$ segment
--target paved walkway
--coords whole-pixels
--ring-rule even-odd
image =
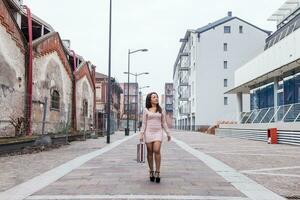
[[[300,148],[286,145],[269,145],[259,142],[226,138],[221,138],[214,136],[197,133],[179,132],[174,132],[174,140],[170,143],[164,141],[162,152],[163,157],[161,172],[162,181],[159,185],[148,181],[148,172],[146,164],[136,164],[136,153],[137,135],[125,136],[120,132],[112,136],[113,144],[105,145],[105,138],[75,143],[70,146],[48,152],[32,155],[25,155],[26,159],[21,156],[0,158],[0,168],[8,171],[0,171],[1,180],[0,184],[5,186],[0,195],[0,199],[114,199],[213,199],[217,200],[272,199],[285,199],[276,194],[286,195],[288,193],[295,195],[295,190],[279,190],[277,182],[271,179],[271,184],[267,180],[278,176],[262,174],[266,171],[273,170],[275,165],[280,170],[292,171],[292,173],[285,172],[285,178],[299,180],[293,187],[291,183],[292,189],[299,189],[300,178],[295,173],[300,165],[299,160],[294,160],[290,152],[299,152]],[[20,163],[20,159],[27,162],[27,168],[15,165],[15,168],[8,169],[8,165],[16,162]],[[22,178],[12,181],[10,177],[5,175],[6,173]],[[29,162],[38,158],[42,158],[34,164]],[[284,169],[283,164],[291,166]],[[270,156],[270,151],[276,153]],[[29,170],[30,166],[36,170]],[[260,159],[261,155],[267,158]]]

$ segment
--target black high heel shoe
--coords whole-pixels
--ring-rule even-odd
[[[159,171],[155,171],[155,177],[156,183],[160,183],[161,178],[160,177],[160,172]]]
[[[150,181],[153,182],[155,181],[154,171],[149,171],[150,176],[148,177],[150,177]]]

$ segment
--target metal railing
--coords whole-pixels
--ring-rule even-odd
[[[300,103],[296,103],[294,104],[289,104],[276,107],[272,107],[260,109],[255,109],[249,112],[242,112],[241,115],[241,119],[239,123],[243,124],[258,123],[262,123],[283,122],[300,122]]]

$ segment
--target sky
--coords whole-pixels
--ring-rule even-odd
[[[243,19],[261,28],[272,31],[276,30],[276,23],[267,20],[286,0],[170,0],[113,0],[112,23],[112,55],[111,74],[120,82],[127,82],[127,75],[123,74],[127,69],[127,59],[128,49],[135,50],[145,48],[150,50],[147,52],[139,52],[131,55],[131,73],[136,73],[149,72],[149,75],[144,75],[138,76],[139,87],[150,86],[150,88],[143,89],[143,93],[147,93],[155,90],[159,95],[164,93],[164,84],[167,82],[172,82],[173,74],[173,67],[181,44],[178,40],[183,37],[187,29],[197,29],[210,23],[226,16],[228,11],[232,11],[233,15]],[[85,60],[90,61],[97,66],[97,72],[107,74],[108,70],[109,6],[109,0],[24,0],[23,3],[31,8],[32,12],[52,26],[60,35],[62,39],[67,39],[71,40],[71,48],[75,50],[77,54],[83,56]],[[134,76],[131,76],[131,81],[134,82]]]

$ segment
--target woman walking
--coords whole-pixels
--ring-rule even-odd
[[[166,118],[165,114],[159,104],[158,97],[157,93],[153,92],[147,95],[146,100],[146,108],[144,108],[143,116],[143,120],[140,135],[140,140],[145,141],[147,148],[147,157],[149,168],[149,173],[150,181],[160,183],[160,176],[161,154],[161,146],[163,139],[163,128],[167,134],[168,140],[169,142],[171,139],[170,133],[166,122]],[[156,170],[154,174],[153,161],[153,156],[154,154]]]

